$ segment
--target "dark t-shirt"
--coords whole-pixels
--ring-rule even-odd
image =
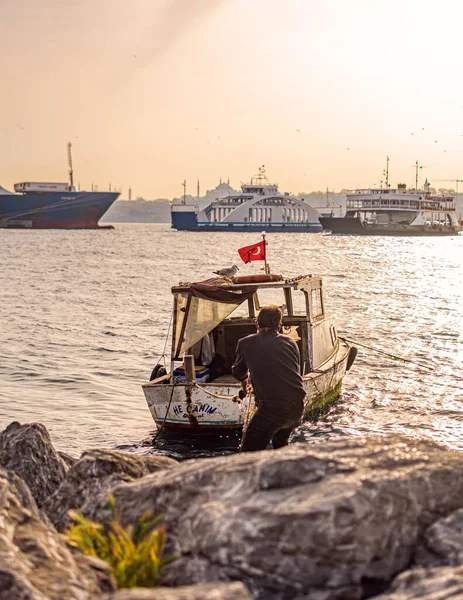
[[[239,380],[245,380],[249,369],[255,394],[258,400],[277,400],[281,401],[304,400],[305,393],[300,372],[300,360],[298,347],[294,341],[288,337],[274,332],[266,331],[247,336],[239,340],[236,349],[236,360],[232,368],[233,376]]]

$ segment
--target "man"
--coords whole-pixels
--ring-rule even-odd
[[[242,382],[243,391],[247,390],[249,371],[256,400],[257,409],[246,430],[240,451],[253,451],[265,449],[271,440],[274,449],[287,445],[290,434],[301,421],[304,403],[305,393],[300,372],[300,360],[298,347],[292,339],[279,333],[282,323],[282,314],[279,306],[266,306],[261,309],[257,319],[258,333],[239,339],[236,350],[236,360],[232,368],[233,376]]]

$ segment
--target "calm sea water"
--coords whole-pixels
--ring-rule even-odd
[[[41,422],[50,430],[55,447],[75,455],[89,447],[119,448],[142,453],[157,451],[150,445],[155,431],[141,388],[164,349],[171,308],[170,287],[180,282],[209,278],[213,270],[239,262],[236,249],[259,240],[255,234],[223,233],[179,233],[164,225],[117,225],[114,231],[42,231],[0,230],[0,428],[17,419],[20,423]],[[463,450],[463,237],[418,239],[341,237],[316,234],[269,234],[269,260],[273,271],[290,276],[311,273],[324,276],[327,309],[336,315],[339,332],[351,339],[414,362],[392,361],[385,356],[360,347],[358,358],[345,380],[341,401],[319,423],[302,425],[295,438],[309,442],[345,436],[402,433],[415,437],[432,439],[456,449]],[[243,265],[242,273],[253,270]]]

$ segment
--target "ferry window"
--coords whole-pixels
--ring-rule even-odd
[[[318,288],[311,291],[312,316],[315,317],[313,318],[323,315],[323,307],[321,295],[321,290],[322,289]]]

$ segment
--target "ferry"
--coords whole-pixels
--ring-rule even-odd
[[[264,228],[266,232],[322,232],[322,227],[319,220],[320,214],[302,199],[294,197],[287,193],[280,193],[277,184],[271,184],[267,178],[264,167],[260,167],[258,174],[254,176],[249,184],[242,184],[240,194],[231,194],[213,201],[206,206],[201,208],[198,202],[193,200],[186,201],[186,196],[173,202],[171,206],[171,216],[172,228],[181,231],[260,231]]]
[[[432,193],[427,179],[422,189],[418,189],[418,164],[417,162],[415,188],[408,190],[405,184],[398,184],[396,189],[391,189],[388,183],[388,165],[385,172],[386,176],[386,186],[374,189],[356,190],[347,194],[346,214],[342,217],[328,216],[320,216],[320,221],[324,229],[334,234],[358,235],[405,236],[444,236],[457,235],[461,228],[456,215],[456,202],[454,196]]]

